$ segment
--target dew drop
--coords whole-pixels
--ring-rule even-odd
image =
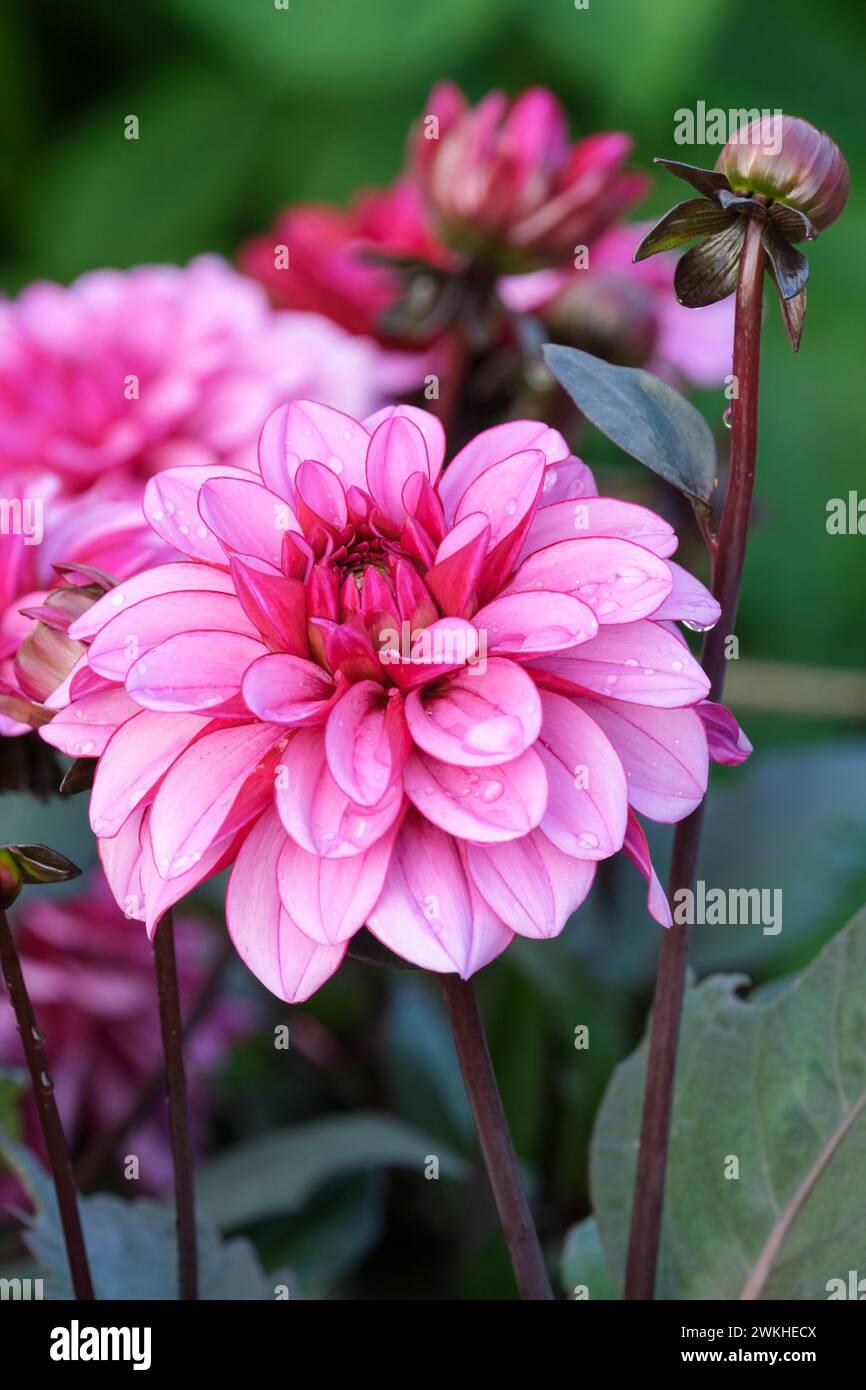
[[[484,802],[489,804],[498,800],[501,796],[504,790],[504,784],[500,781],[496,779],[491,779],[482,783],[480,791],[480,797]]]

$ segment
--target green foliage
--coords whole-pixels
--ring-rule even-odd
[[[687,995],[678,1067],[659,1279],[660,1296],[670,1299],[722,1299],[817,1300],[827,1297],[827,1282],[861,1266],[866,1223],[861,1181],[866,1155],[866,908],[831,941],[815,962],[786,987],[751,1002],[740,998],[743,976],[714,976]],[[645,1043],[615,1073],[598,1118],[592,1146],[592,1189],[595,1212],[608,1260],[619,1286],[624,1265],[647,1053]]]
[[[579,349],[547,344],[544,350],[545,362],[583,414],[609,439],[692,499],[706,505],[710,503],[717,473],[716,451],[713,436],[704,418],[683,396],[650,372],[611,364]]]

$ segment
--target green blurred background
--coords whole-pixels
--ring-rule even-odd
[[[826,501],[865,487],[863,362],[866,135],[863,107],[866,19],[861,0],[590,0],[586,11],[567,0],[293,0],[281,11],[269,0],[155,0],[121,7],[110,0],[7,0],[0,13],[0,264],[7,293],[36,277],[70,278],[91,266],[184,260],[205,249],[229,253],[290,201],[343,200],[363,185],[388,181],[400,167],[406,131],[435,79],[451,76],[475,99],[491,86],[550,85],[566,103],[575,135],[619,127],[633,133],[638,168],[660,153],[711,165],[716,149],[681,150],[672,143],[676,109],[696,106],[780,108],[810,119],[837,139],[852,168],[852,192],[844,218],[810,250],[810,306],[801,353],[790,354],[774,302],[767,305],[756,516],[738,628],[742,666],[731,673],[731,700],[758,749],[750,764],[715,783],[702,872],[707,882],[784,888],[783,934],[765,939],[756,928],[697,928],[696,967],[748,970],[756,978],[780,977],[806,960],[866,896],[866,749],[863,742],[866,537],[826,535]],[[585,1154],[594,1112],[612,1067],[630,1050],[643,1027],[658,939],[629,870],[603,874],[593,902],[556,944],[521,943],[481,981],[493,1052],[520,1150],[540,1199],[544,1237],[553,1251],[566,1224],[586,1211]],[[364,1106],[394,1111],[468,1153],[472,1135],[434,987],[423,979],[350,963],[305,1012],[334,1039],[340,1064],[328,1070],[297,1056],[275,1063],[269,1039],[241,1050],[224,1082],[224,1143],[307,1117]],[[458,1184],[424,1184],[405,1177],[347,1179],[328,1185],[306,1212],[254,1228],[264,1255],[302,1268],[306,1287],[351,1297],[508,1295],[509,1277],[486,1199]],[[57,847],[92,860],[80,805],[52,812]],[[46,838],[46,811],[20,802],[15,836]],[[642,216],[660,212],[682,197],[682,188],[659,177]],[[718,432],[724,402],[719,391],[697,399]],[[590,1025],[591,1049],[574,1051],[574,1028]],[[140,140],[122,138],[128,114],[140,117]],[[853,679],[834,683],[825,668],[847,669]]]

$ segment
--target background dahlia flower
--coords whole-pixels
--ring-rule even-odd
[[[160,1063],[162,1053],[150,947],[140,930],[120,912],[101,873],[97,870],[60,901],[25,893],[14,908],[16,941],[29,992],[48,1042],[52,1081],[71,1149],[112,1132],[128,1113],[132,1100]],[[227,998],[224,992],[203,1017],[186,1046],[191,1112],[198,1142],[205,1138],[209,1108],[207,1079],[224,1059],[232,1042],[255,1027],[255,1011],[248,1001]],[[140,1159],[140,1185],[152,1192],[170,1185],[172,1168],[167,1122],[159,1103],[153,1113],[125,1136],[116,1157],[134,1154]],[[205,980],[217,944],[209,927],[198,917],[182,915],[176,925],[179,984],[185,1006],[191,1005]],[[21,1066],[21,1044],[11,1009],[0,1010],[0,1065]],[[24,1133],[28,1145],[41,1153],[40,1131],[31,1094],[22,1101]],[[3,1199],[17,1195],[17,1184],[10,1178],[0,1184]]]
[[[473,108],[455,85],[444,81],[432,90],[423,115],[410,134],[409,165],[423,192],[434,226],[444,242],[458,251],[490,259],[504,269],[519,269],[573,258],[576,246],[588,244],[645,193],[647,185],[644,175],[625,172],[624,163],[631,149],[631,139],[623,133],[602,133],[570,144],[567,119],[558,99],[546,88],[530,88],[511,101],[501,91],[490,92]]]
[[[99,754],[89,814],[116,901],[153,930],[161,914],[203,879],[232,863],[227,899],[228,928],[239,954],[273,993],[292,1001],[306,998],[337,969],[350,937],[365,924],[392,950],[421,967],[468,976],[502,952],[515,934],[554,936],[588,893],[597,863],[623,848],[649,881],[651,912],[670,921],[637,815],[674,822],[697,806],[706,788],[708,752],[738,762],[749,749],[728,711],[704,703],[709,684],[675,625],[679,619],[701,629],[715,623],[719,608],[705,588],[670,559],[677,539],[669,524],[644,507],[597,496],[592,475],[556,431],[531,420],[498,425],[473,438],[442,472],[446,442],[438,420],[410,406],[388,407],[361,423],[321,404],[299,401],[271,414],[260,437],[258,477],[227,465],[168,469],[148,483],[144,508],[154,532],[189,558],[150,569],[110,591],[70,625],[70,637],[87,644],[86,658],[50,702],[59,711],[41,736],[65,752]]]
[[[87,565],[123,579],[173,552],[143,521],[141,503],[145,479],[166,465],[229,463],[254,469],[260,422],[277,403],[310,394],[353,412],[365,413],[390,395],[406,361],[314,314],[273,312],[261,287],[215,256],[202,256],[185,267],[145,266],[126,271],[100,270],[83,275],[68,288],[46,283],[31,284],[15,301],[0,301],[0,495],[6,508],[0,540],[0,696],[37,702],[63,677],[77,652],[62,636],[69,614],[62,601],[44,615],[50,630],[39,630],[39,651],[15,660],[35,622],[20,610],[39,611],[60,581],[54,563]],[[39,508],[39,544],[16,523],[11,507]],[[20,734],[30,726],[0,709],[0,734]]]

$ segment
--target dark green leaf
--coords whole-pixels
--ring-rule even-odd
[[[442,1176],[464,1179],[468,1166],[444,1144],[387,1115],[357,1112],[312,1121],[288,1129],[271,1131],[209,1162],[197,1176],[197,1195],[201,1209],[223,1230],[235,1229],[266,1218],[299,1210],[316,1190],[329,1179],[348,1173],[393,1166],[412,1169],[422,1183],[427,1155],[437,1156]]]
[[[78,1199],[82,1224],[97,1300],[173,1300],[177,1298],[177,1263],[175,1217],[171,1204],[149,1199],[127,1201],[113,1195],[98,1194]],[[43,1168],[26,1149],[0,1136],[0,1153],[12,1166],[32,1196],[37,1211],[23,1231],[24,1242],[38,1263],[40,1275],[45,1279],[47,1298],[70,1300],[73,1296],[64,1241],[53,1183]],[[200,1218],[197,1224],[201,1299],[210,1300],[261,1300],[274,1298],[273,1281],[262,1271],[252,1245],[244,1238],[223,1242],[211,1223]]]
[[[17,863],[23,883],[30,884],[54,883],[64,881],[80,876],[81,870],[73,862],[57,851],[47,846],[38,844],[12,845],[6,847]]]
[[[688,242],[722,230],[731,225],[737,216],[705,198],[697,198],[678,204],[647,232],[634,254],[633,261],[638,262],[656,253],[674,249]]]
[[[731,191],[727,177],[719,171],[699,167],[673,160],[658,157],[652,162],[665,168],[669,172],[691,184],[706,198],[714,199],[719,190]]]
[[[560,1265],[561,1283],[567,1297],[572,1299],[607,1300],[616,1300],[619,1296],[609,1270],[595,1219],[590,1217],[570,1228],[565,1237]]]
[[[770,221],[789,241],[796,242],[817,240],[818,232],[807,215],[796,209],[781,203],[773,203],[769,209],[768,216]]]
[[[584,415],[605,435],[627,452],[697,502],[708,506],[716,480],[717,470],[716,450],[712,432],[700,413],[674,389],[643,369],[614,366],[579,349],[547,344],[543,350],[547,365]]]
[[[674,281],[675,292],[680,303],[689,308],[699,308],[719,301],[735,291],[746,222],[739,218],[727,230],[711,236],[685,254],[677,264]]]
[[[805,287],[809,274],[809,263],[806,257],[794,247],[776,227],[767,223],[762,233],[762,243],[772,267],[773,278],[780,297],[786,301],[795,298]]]
[[[95,758],[79,758],[74,761],[65,774],[59,786],[60,795],[68,796],[92,789],[97,762]]]
[[[715,976],[687,995],[678,1067],[660,1268],[660,1297],[680,1299],[738,1299],[819,1300],[828,1297],[828,1282],[862,1266],[866,1220],[861,1188],[866,1149],[866,912],[862,910],[789,987],[755,1002],[744,1002],[738,993],[743,977]],[[619,1283],[624,1265],[646,1062],[646,1043],[616,1071],[598,1118],[592,1150],[592,1199],[605,1250]]]

